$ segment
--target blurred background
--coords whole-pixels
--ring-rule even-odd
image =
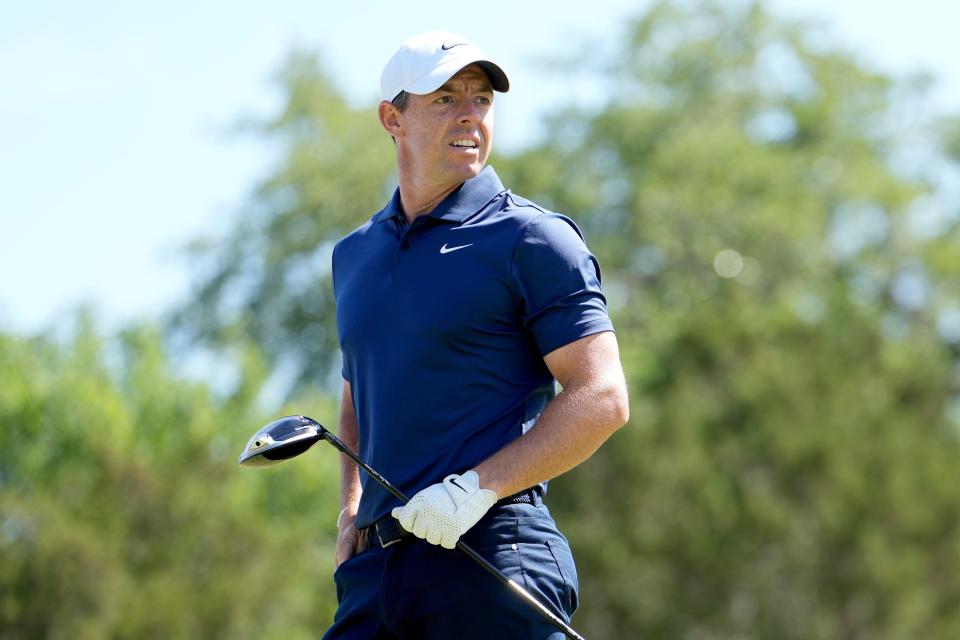
[[[468,11],[436,0],[403,7],[380,1],[334,7],[291,0],[262,5],[215,2],[144,5],[104,1],[76,4],[41,1],[0,9],[0,638],[311,638],[320,636],[335,612],[332,566],[338,486],[338,457],[326,449],[267,473],[240,472],[235,459],[252,431],[280,414],[303,413],[335,425],[339,364],[329,266],[332,244],[381,207],[395,186],[392,146],[374,117],[380,68],[403,39],[428,28],[458,31],[476,41],[511,73],[513,90],[497,97],[496,169],[510,189],[577,220],[600,263],[631,392],[632,421],[589,461],[551,484],[549,502],[578,559],[582,605],[573,622],[587,638],[960,639],[960,72],[954,30],[960,9],[930,0],[888,7],[864,1],[701,1],[554,3],[490,1]]]

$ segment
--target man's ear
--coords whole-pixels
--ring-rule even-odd
[[[400,121],[400,111],[395,105],[388,101],[381,101],[378,108],[378,117],[383,128],[395,139],[398,137],[402,129]]]

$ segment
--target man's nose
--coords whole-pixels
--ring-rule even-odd
[[[459,115],[459,121],[465,123],[479,121],[481,117],[480,107],[474,101],[470,100],[465,102],[461,108]]]

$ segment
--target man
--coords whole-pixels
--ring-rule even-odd
[[[429,32],[407,40],[385,66],[381,80],[380,124],[395,141],[399,187],[386,207],[335,245],[332,270],[344,377],[339,436],[402,491],[415,496],[404,507],[344,458],[335,575],[340,608],[326,638],[562,638],[511,592],[453,548],[460,537],[568,621],[577,605],[577,576],[569,547],[542,501],[547,481],[584,461],[628,418],[627,394],[616,341],[601,292],[599,267],[572,221],[509,192],[486,162],[494,136],[494,93],[509,90],[507,74],[466,39],[451,33]],[[556,395],[554,380],[564,388]]]

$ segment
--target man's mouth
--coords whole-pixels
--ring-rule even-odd
[[[477,149],[478,147],[477,143],[473,140],[465,138],[459,138],[461,139],[456,139],[448,145],[456,148],[473,149]]]

